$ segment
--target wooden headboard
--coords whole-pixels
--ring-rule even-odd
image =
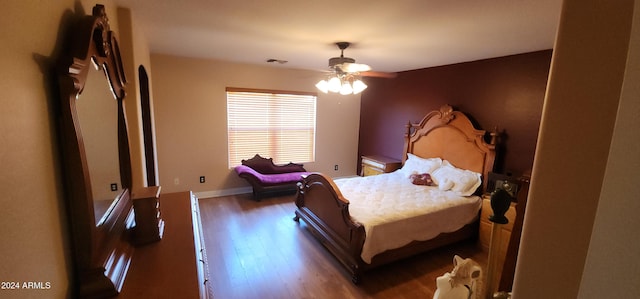
[[[483,174],[483,193],[486,189],[486,184],[489,172],[493,171],[495,156],[495,145],[497,133],[491,132],[491,143],[486,143],[484,137],[487,131],[475,129],[472,123],[464,113],[455,110],[449,105],[444,105],[438,110],[430,112],[418,123],[407,123],[406,128],[403,157],[403,164],[407,157],[407,153],[411,153],[417,156],[425,158],[439,157],[444,160],[448,160],[453,165],[459,168],[471,170]]]

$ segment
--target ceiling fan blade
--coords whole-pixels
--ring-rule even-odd
[[[360,75],[364,77],[371,77],[390,78],[395,78],[397,77],[397,73],[393,72],[386,72],[368,71],[363,71],[365,72],[360,72]]]
[[[352,73],[359,72],[363,72],[370,71],[371,67],[365,64],[354,63],[344,62],[346,63],[342,63],[341,67],[340,67],[342,71]]]

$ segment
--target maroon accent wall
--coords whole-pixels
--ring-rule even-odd
[[[362,93],[361,106],[359,147],[359,155],[376,154],[401,159],[405,126],[409,121],[418,123],[427,112],[437,109],[444,104],[450,104],[456,109],[470,115],[476,126],[488,131],[497,126],[502,133],[495,170],[498,172],[519,175],[532,169],[534,155],[552,53],[552,49],[536,52],[430,68],[402,72],[394,79],[376,78],[366,78],[366,83],[369,87]]]

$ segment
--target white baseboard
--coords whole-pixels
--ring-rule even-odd
[[[242,194],[252,193],[252,187],[240,187],[242,188],[225,189],[221,190],[203,191],[197,192],[193,192],[195,196],[201,199],[202,198],[206,198],[217,197],[233,195]]]

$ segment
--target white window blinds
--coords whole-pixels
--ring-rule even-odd
[[[316,94],[279,91],[271,91],[231,88],[227,88],[228,147],[229,151],[228,162],[230,167],[240,165],[242,159],[248,159],[257,154],[267,158],[273,158],[274,163],[278,164],[291,162],[302,163],[314,161],[315,148]]]

